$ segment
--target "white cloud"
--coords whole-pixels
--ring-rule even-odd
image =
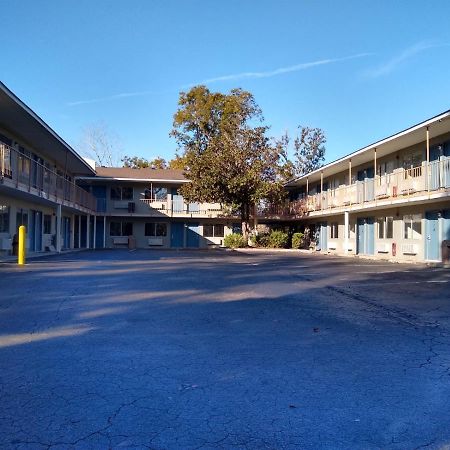
[[[364,73],[368,76],[374,78],[380,77],[388,74],[394,71],[399,67],[405,62],[417,55],[427,50],[435,48],[440,47],[448,46],[450,44],[444,44],[431,41],[422,41],[403,50],[400,54],[385,62],[378,67],[369,70]]]
[[[234,74],[220,76],[203,80],[197,83],[192,83],[186,86],[187,87],[199,84],[209,84],[224,81],[232,81],[246,79],[269,78],[287,73],[296,72],[319,66],[331,64],[364,57],[372,55],[369,53],[361,53],[359,54],[337,58],[332,58],[313,61],[311,62],[301,63],[268,71],[258,72],[245,72]]]
[[[288,73],[301,71],[320,66],[332,64],[365,57],[372,55],[371,53],[361,53],[339,58],[331,58],[302,63],[261,72],[245,72],[234,74],[220,76],[203,80],[203,81],[182,86],[180,89],[191,87],[200,84],[210,84],[225,81],[233,81],[247,79],[251,79],[268,78]],[[76,106],[103,102],[125,98],[136,97],[161,94],[161,92],[147,90],[145,91],[119,93],[108,96],[90,99],[81,100],[69,102],[67,106]]]

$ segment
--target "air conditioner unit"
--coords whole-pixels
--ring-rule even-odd
[[[151,246],[163,246],[163,238],[161,237],[151,237],[153,238],[148,238],[148,245]]]
[[[1,238],[0,241],[0,250],[11,250],[12,246],[12,239],[10,238]]]
[[[402,244],[402,253],[405,254],[411,255],[415,255],[418,253],[417,248],[417,244],[407,243],[406,244]]]
[[[377,247],[377,253],[389,253],[389,244],[387,243],[378,243],[376,249]]]

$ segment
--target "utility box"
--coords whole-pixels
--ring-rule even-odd
[[[442,243],[441,251],[442,257],[442,262],[445,264],[450,264],[450,240],[443,240]]]
[[[131,249],[135,249],[136,247],[136,238],[133,236],[128,236],[128,248]]]

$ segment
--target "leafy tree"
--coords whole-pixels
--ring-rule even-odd
[[[126,156],[122,159],[123,167],[133,168],[137,169],[141,168],[168,169],[168,165],[165,159],[161,157],[157,157],[152,160],[147,159],[142,157],[132,156],[134,157]]]
[[[297,176],[301,176],[306,174],[323,166],[325,159],[325,146],[326,140],[325,135],[322,129],[318,128],[303,127],[299,126],[300,134],[294,139],[295,171]]]
[[[168,168],[171,169],[180,170],[184,170],[186,166],[186,161],[184,157],[177,154],[176,153],[175,157],[168,162]]]
[[[275,201],[284,195],[282,186],[283,146],[274,144],[267,134],[268,127],[264,125],[261,111],[251,93],[235,88],[228,94],[212,92],[205,86],[195,86],[188,92],[180,92],[179,107],[174,117],[172,134],[182,150],[185,161],[185,174],[191,182],[183,185],[180,191],[187,201],[208,202],[217,202],[230,206],[241,215],[243,238],[248,241],[250,216],[254,205],[263,200]]]

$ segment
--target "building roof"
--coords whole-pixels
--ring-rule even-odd
[[[177,182],[187,182],[188,180],[184,177],[183,170],[165,169],[160,169],[144,168],[138,169],[123,167],[96,167],[96,178],[105,178],[124,181],[126,180],[143,181],[154,181]],[[92,179],[93,177],[88,177]]]
[[[352,166],[355,167],[373,160],[375,149],[377,154],[377,158],[381,158],[394,152],[399,150],[425,141],[426,136],[425,131],[428,127],[430,139],[443,134],[450,132],[450,109],[444,112],[392,135],[371,144],[327,164],[320,168],[302,176],[296,178],[286,183],[285,187],[295,187],[305,185],[307,179],[311,182],[319,181],[322,173],[324,178],[348,170],[349,162],[351,160]]]
[[[32,110],[0,81],[0,123],[3,128],[11,133],[13,137],[19,138],[29,145],[36,148],[36,150],[50,157],[62,167],[68,166],[70,172],[86,175],[93,174],[93,170],[85,160],[48,125]]]

